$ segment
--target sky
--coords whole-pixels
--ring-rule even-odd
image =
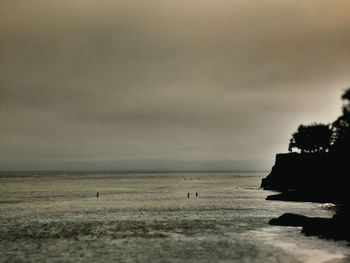
[[[341,112],[341,94],[350,84],[350,0],[295,0],[291,1],[269,0],[145,0],[125,1],[63,0],[57,1],[35,0],[22,1],[2,0],[0,4],[0,170],[96,169],[139,170],[268,170],[272,167],[276,153],[287,152],[290,137],[300,124],[309,124],[314,122],[331,123]]]

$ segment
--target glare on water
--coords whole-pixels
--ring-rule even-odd
[[[343,243],[328,241],[302,236],[297,228],[272,227],[267,224],[268,220],[285,212],[292,212],[315,216],[331,216],[332,212],[318,204],[310,203],[276,202],[264,201],[269,192],[259,189],[260,179],[266,174],[250,173],[151,173],[149,174],[110,174],[8,177],[0,178],[0,261],[79,261],[104,262],[108,261],[175,262],[305,262],[349,262],[348,249]],[[99,198],[95,195],[99,191]]]

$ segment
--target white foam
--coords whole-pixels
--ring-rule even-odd
[[[336,207],[336,205],[332,203],[323,203],[325,204],[321,204],[320,207],[323,208],[332,208]]]
[[[300,235],[300,239],[289,238],[284,236],[285,231],[278,227],[268,227],[266,228],[262,228],[257,231],[250,231],[254,236],[266,244],[282,249],[286,253],[292,255],[299,261],[306,263],[319,263],[332,262],[341,259],[345,258],[347,256],[340,247],[334,245],[328,241],[321,240],[317,239],[313,240],[309,238],[304,238]]]

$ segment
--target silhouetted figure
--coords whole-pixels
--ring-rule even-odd
[[[196,192],[196,197],[198,197],[198,192]]]
[[[187,198],[190,198],[190,193],[188,193],[187,196]]]
[[[96,197],[99,198],[99,192],[97,192]]]

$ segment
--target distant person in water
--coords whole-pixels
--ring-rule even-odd
[[[99,192],[97,192],[96,197],[99,198]]]
[[[187,196],[187,198],[190,198],[190,193],[188,193]]]
[[[198,197],[198,192],[196,192],[196,197]]]

